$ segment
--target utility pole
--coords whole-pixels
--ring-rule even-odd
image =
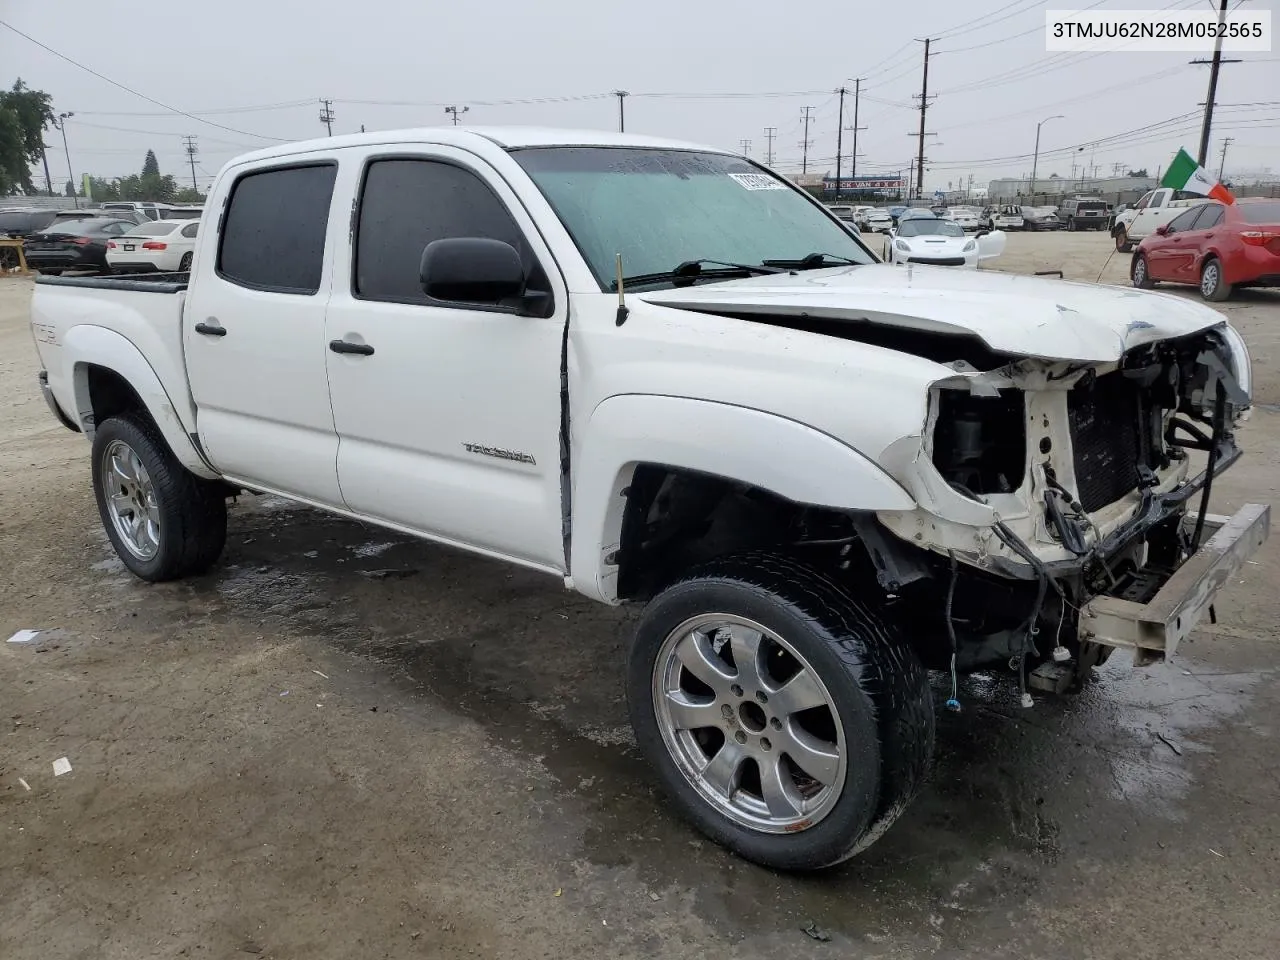
[[[751,139],[744,139],[739,140],[742,153],[745,156],[750,156],[751,149],[753,142]]]
[[[1226,137],[1223,141],[1221,151],[1221,156],[1220,167],[1218,177],[1219,182],[1221,182],[1223,177],[1225,165],[1225,158],[1227,154],[1228,146],[1233,142],[1234,138],[1230,137]]]
[[[859,112],[860,90],[860,78],[855,78],[854,111],[854,123],[852,128],[853,136],[853,145],[851,161],[851,178],[856,178],[856,165],[858,154],[858,132],[864,128],[860,128],[858,120]]]
[[[774,160],[773,143],[777,133],[777,127],[765,127],[764,132],[767,142],[765,166],[772,166]]]
[[[924,138],[926,134],[926,112],[929,99],[927,91],[928,67],[930,52],[931,38],[925,38],[922,82],[922,90],[919,96],[920,102],[920,118],[918,140],[917,169],[917,197],[923,197],[924,151]]]
[[[843,85],[836,91],[839,96],[839,103],[837,131],[836,178],[835,187],[835,199],[839,201],[841,194],[842,147],[844,99],[848,91]]]
[[[462,106],[453,105],[445,107],[444,113],[452,115],[452,125],[457,126],[460,122],[460,115],[470,111],[468,106]]]
[[[51,180],[47,158],[46,147],[42,141],[41,150],[41,156],[46,184],[46,190],[49,196],[53,195]]]
[[[322,108],[319,117],[320,122],[326,125],[328,136],[332,137],[332,124],[335,119],[335,115],[332,109],[332,100],[328,99],[321,99]]]
[[[800,145],[803,151],[802,158],[802,173],[807,173],[807,154],[811,141],[809,138],[810,115],[813,107],[807,106],[803,108],[804,138]]]
[[[193,191],[198,192],[195,169],[195,159],[198,153],[198,148],[195,136],[190,135],[183,137],[184,145],[184,149],[188,157],[190,166]]]
[[[619,132],[625,132],[625,108],[624,106],[625,98],[630,95],[628,91],[619,89],[612,92],[618,98],[619,114]]]
[[[64,151],[66,158],[68,169],[68,175],[73,187],[73,201],[74,207],[78,209],[78,195],[75,189],[75,178],[70,159],[65,126],[66,126],[66,120],[74,116],[74,112],[64,112],[59,114],[57,118],[52,120],[55,127],[60,130],[64,144]]]
[[[1201,168],[1205,164],[1208,152],[1215,99],[1220,65],[1224,63],[1239,63],[1239,59],[1222,60],[1222,25],[1225,21],[1227,10],[1227,0],[1219,0],[1219,32],[1216,39],[1212,60],[1201,59],[1190,61],[1191,64],[1199,65],[1210,64],[1210,75],[1197,160]]]
[[[1031,172],[1029,193],[1034,199],[1038,162],[1038,156],[1040,137],[1040,131],[1043,124],[1053,119],[1059,119],[1066,118],[1062,115],[1054,115],[1043,120],[1037,123],[1035,144],[1035,148],[1033,156],[1033,164]]]

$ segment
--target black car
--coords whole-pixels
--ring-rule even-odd
[[[23,245],[24,256],[29,267],[45,274],[59,274],[64,270],[93,270],[99,272],[109,272],[106,256],[107,243],[111,238],[120,236],[135,225],[130,221],[97,217],[59,222],[27,237]]]
[[[0,237],[25,238],[34,233],[44,230],[58,216],[59,211],[51,209],[11,209],[9,210],[0,210]]]

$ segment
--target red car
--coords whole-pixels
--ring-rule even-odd
[[[1280,286],[1280,199],[1242,198],[1230,206],[1212,200],[1192,207],[1142,240],[1135,251],[1131,265],[1131,279],[1134,286],[1148,289],[1159,281],[1198,285],[1205,300],[1226,301],[1233,288],[1255,286]]]

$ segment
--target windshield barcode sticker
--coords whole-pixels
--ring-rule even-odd
[[[729,173],[728,176],[734,180],[745,189],[754,191],[761,190],[785,190],[786,186],[775,178],[766,174]]]

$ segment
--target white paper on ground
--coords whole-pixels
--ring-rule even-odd
[[[52,763],[54,775],[59,776],[71,772],[72,768],[68,758],[62,757],[57,759]]]
[[[18,631],[7,640],[8,643],[26,643],[32,641],[38,636],[40,631],[36,630],[24,629]]]

